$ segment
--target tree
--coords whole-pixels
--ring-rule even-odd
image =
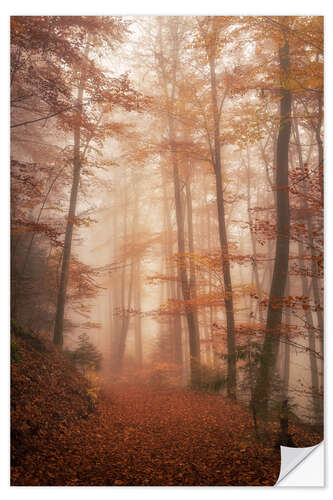
[[[83,121],[84,116],[82,111],[84,90],[87,86],[90,95],[97,91],[96,87],[96,83],[102,98],[110,108],[111,104],[130,110],[137,109],[138,105],[137,100],[138,94],[133,91],[126,80],[122,79],[114,80],[110,82],[100,70],[99,74],[95,68],[94,80],[89,81],[89,75],[85,66],[79,70],[78,89],[78,94],[76,104],[77,111],[73,118],[74,130],[73,181],[71,191],[69,210],[68,214],[62,262],[61,276],[58,294],[57,307],[54,331],[54,343],[61,347],[63,343],[63,324],[65,307],[69,265],[71,253],[71,246],[80,177],[81,166],[85,156],[81,154],[81,137]],[[90,62],[88,57],[90,40],[89,35],[87,40],[82,42],[86,44],[83,61],[89,67]],[[119,37],[119,30],[124,30],[124,26],[118,22],[117,29],[117,34]],[[94,50],[99,40],[96,35],[94,37]],[[104,94],[99,88],[102,82],[105,87]],[[113,18],[109,18],[112,25],[116,22]],[[89,130],[94,124],[88,122]]]
[[[72,351],[67,351],[68,356],[74,363],[80,367],[84,373],[89,369],[93,369],[98,370],[100,367],[102,358],[101,354],[91,342],[87,333],[85,331],[79,335],[78,340],[78,348]]]
[[[86,77],[84,69],[82,70],[78,86],[77,107],[77,115],[75,116],[74,135],[73,179],[71,191],[69,208],[65,235],[64,248],[62,256],[62,262],[60,282],[58,292],[53,341],[55,345],[61,347],[63,343],[63,326],[67,287],[71,249],[73,231],[80,177],[81,163],[81,124],[82,110],[81,112]],[[86,58],[88,55],[88,49],[86,49]]]
[[[168,25],[169,34],[172,42],[171,59],[171,66],[168,73],[165,64],[165,56],[163,52],[162,22],[159,22],[159,31],[158,38],[159,48],[158,59],[161,82],[165,93],[164,97],[167,103],[168,132],[171,155],[174,188],[175,210],[176,214],[177,232],[178,252],[180,261],[179,268],[179,273],[183,296],[185,303],[185,311],[189,334],[190,361],[191,377],[191,383],[195,386],[199,378],[200,350],[199,337],[195,322],[195,316],[188,302],[191,298],[190,285],[186,268],[184,264],[185,247],[184,232],[184,210],[181,195],[181,184],[175,148],[176,140],[176,134],[174,116],[174,110],[177,87],[177,77],[179,61],[180,39],[181,34],[180,29],[180,25],[175,18],[170,18]],[[172,89],[168,93],[168,83]]]
[[[218,50],[218,34],[221,27],[219,22],[219,18],[208,18],[204,21],[199,22],[200,33],[204,43],[208,60],[210,72],[211,98],[214,128],[213,132],[214,142],[212,149],[212,160],[215,174],[219,231],[222,263],[225,291],[224,299],[226,312],[227,328],[228,358],[228,376],[227,385],[228,395],[232,398],[236,398],[236,367],[235,344],[235,327],[233,301],[233,295],[231,279],[228,245],[225,217],[224,199],[222,183],[222,171],[220,137],[220,115],[226,94],[226,91],[218,104],[216,77],[216,61]]]
[[[281,29],[282,41],[279,51],[280,81],[281,82],[280,115],[279,131],[277,142],[276,165],[276,186],[277,235],[274,267],[269,300],[264,340],[253,401],[257,414],[267,418],[269,394],[277,353],[279,336],[281,328],[283,306],[281,301],[284,294],[288,271],[289,247],[289,227],[290,223],[288,179],[289,155],[289,143],[291,131],[291,92],[289,88],[290,68],[288,31],[288,18],[283,18],[283,25]]]

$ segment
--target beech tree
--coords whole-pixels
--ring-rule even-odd
[[[276,165],[277,233],[275,259],[268,308],[265,336],[254,396],[254,404],[258,412],[267,415],[268,400],[272,374],[278,346],[277,337],[280,332],[283,307],[280,303],[285,291],[288,269],[289,247],[289,226],[290,222],[288,181],[289,153],[289,143],[291,131],[291,94],[288,84],[290,76],[290,65],[288,31],[288,19],[284,18],[282,31],[283,43],[279,48],[279,59],[281,88],[279,132],[277,142]]]

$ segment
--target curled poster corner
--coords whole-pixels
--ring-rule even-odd
[[[278,486],[324,486],[324,465],[323,461],[324,453],[324,448],[323,441],[317,445],[303,448],[295,448],[283,446],[280,447],[281,451],[281,465],[279,477],[275,485]],[[284,481],[285,478],[315,450],[320,448],[320,455],[317,456],[318,461],[314,461],[313,467],[320,467],[321,470],[318,470],[318,478],[314,479],[314,483],[303,484],[300,477],[291,478]],[[293,481],[295,478],[296,482]]]

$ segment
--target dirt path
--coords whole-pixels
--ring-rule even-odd
[[[133,386],[124,385],[110,387],[101,402],[98,412],[81,421],[82,425],[60,430],[58,437],[50,441],[50,446],[37,451],[28,458],[21,471],[16,469],[15,475],[24,479],[24,484],[57,485],[245,485],[253,484],[270,485],[275,483],[279,473],[280,463],[280,453],[267,449],[257,450],[253,444],[253,428],[246,409],[221,397],[177,389],[156,389],[145,386]]]

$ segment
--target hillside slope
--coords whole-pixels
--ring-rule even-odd
[[[34,460],[36,454],[45,452],[45,460],[47,461],[50,448],[58,448],[59,437],[66,429],[77,421],[87,418],[92,409],[92,400],[88,393],[87,381],[64,357],[51,343],[30,332],[24,330],[12,321],[11,328],[11,449],[12,483],[16,484],[17,478],[21,477],[28,462]]]

